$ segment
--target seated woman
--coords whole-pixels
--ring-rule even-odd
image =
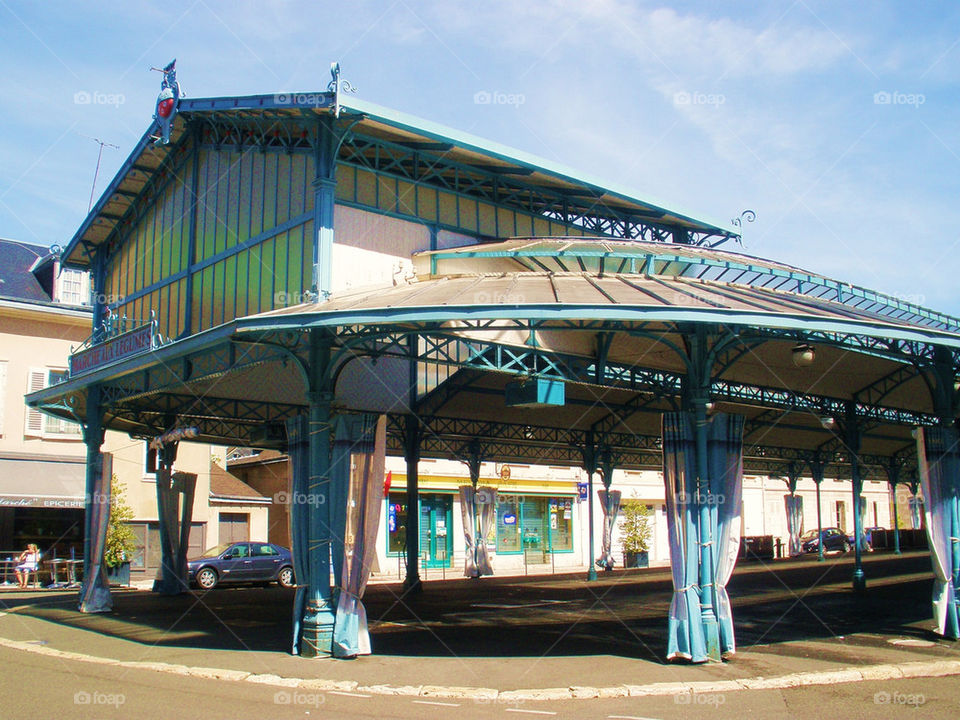
[[[41,556],[37,544],[29,543],[25,551],[21,553],[18,559],[19,563],[15,569],[15,573],[20,589],[27,589],[27,581],[30,573],[38,571]]]

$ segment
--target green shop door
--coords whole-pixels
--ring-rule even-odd
[[[425,567],[449,567],[452,554],[452,495],[428,494],[420,496],[421,504],[420,533],[420,549],[424,562]]]

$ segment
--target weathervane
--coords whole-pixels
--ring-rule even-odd
[[[152,67],[151,70],[162,72],[163,76],[160,93],[157,98],[154,119],[159,123],[160,135],[153,137],[154,144],[169,144],[169,138],[173,120],[177,113],[181,92],[179,84],[176,79],[175,59],[162,69]]]
[[[338,118],[340,114],[340,91],[348,93],[356,93],[357,88],[348,81],[340,78],[341,71],[339,62],[332,62],[330,68],[332,79],[328,86],[328,91],[334,93],[334,97],[335,109],[334,116]]]

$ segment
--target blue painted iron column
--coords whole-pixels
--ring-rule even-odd
[[[854,404],[848,402],[844,426],[846,444],[850,459],[850,466],[853,494],[854,531],[855,564],[853,576],[853,589],[857,592],[864,592],[866,588],[866,581],[862,563],[862,549],[863,521],[860,504],[863,483],[859,464],[859,456],[861,435]]]
[[[722,658],[720,649],[719,628],[714,603],[714,586],[715,576],[712,559],[712,546],[713,542],[710,504],[712,497],[708,471],[707,410],[710,388],[710,359],[706,328],[699,326],[687,336],[689,364],[685,382],[684,402],[688,411],[692,411],[694,418],[696,457],[697,494],[691,501],[698,512],[698,529],[700,549],[699,583],[701,591],[701,611],[707,655],[710,660],[720,662]]]
[[[332,400],[327,373],[330,357],[330,341],[315,330],[310,334],[310,358],[311,388],[308,393],[309,413],[308,487],[305,498],[294,497],[292,502],[306,502],[308,510],[308,549],[309,583],[303,620],[300,653],[302,657],[321,657],[331,655],[335,612],[330,583],[331,547],[333,522],[330,495],[331,428],[332,419],[331,410]]]
[[[960,411],[960,381],[957,368],[953,365],[953,352],[942,346],[936,346],[934,352],[934,369],[935,373],[934,398],[935,411],[939,419],[939,426],[955,429]],[[941,481],[947,485],[941,489],[942,497],[949,498],[950,516],[947,520],[952,558],[952,580],[955,588],[960,587],[960,496],[960,471],[954,457],[955,452],[952,447],[949,453],[944,453],[943,462],[947,470],[941,474]],[[956,638],[958,631],[954,628],[952,637]],[[954,597],[953,602],[957,603],[958,599]]]
[[[419,522],[420,518],[418,476],[418,465],[420,457],[420,447],[421,431],[419,421],[415,414],[408,414],[405,418],[404,456],[406,464],[406,500],[407,510],[405,519],[406,531],[405,542],[406,564],[406,574],[403,585],[404,594],[418,594],[423,590],[419,571]]]
[[[597,575],[595,563],[594,493],[593,475],[597,472],[598,465],[597,448],[592,431],[588,431],[585,445],[581,450],[584,468],[587,473],[588,481],[588,567],[587,581],[597,581]]]
[[[600,463],[601,479],[606,492],[605,503],[605,513],[604,517],[606,523],[611,511],[611,505],[610,490],[612,482],[613,473],[615,469],[615,459],[609,446],[604,446],[600,453]],[[611,532],[611,546],[610,551],[612,556],[612,529]],[[590,566],[595,567],[595,563]],[[605,568],[609,570],[613,568]]]
[[[336,157],[339,141],[335,127],[336,119],[329,115],[319,117],[317,135],[314,148],[315,174],[313,182],[314,194],[314,227],[315,237],[313,253],[312,291],[322,300],[332,292],[332,254],[334,238],[334,212],[336,181]]]
[[[787,476],[786,481],[789,493],[792,498],[796,498],[797,487],[801,474],[800,464],[794,461],[787,462]],[[789,556],[793,557],[793,547],[788,547],[787,551]],[[792,543],[793,539],[791,536],[788,543]],[[801,524],[802,522],[802,513],[801,515]]]
[[[110,484],[103,476],[103,456],[101,449],[104,440],[103,413],[100,385],[95,384],[88,387],[86,401],[86,415],[83,427],[83,440],[86,446],[84,537],[83,553],[84,566],[86,570],[80,595],[81,600],[79,608],[81,612],[105,612],[111,610],[112,604],[109,587],[101,573],[94,575],[90,570],[94,565],[94,539],[97,532],[96,519],[93,504],[110,496]],[[92,344],[102,343],[107,339],[104,324],[106,303],[105,286],[107,259],[104,249],[94,254],[92,278],[93,285]]]
[[[109,498],[110,490],[103,477],[103,456],[101,449],[104,438],[103,413],[101,402],[101,390],[99,385],[91,385],[87,391],[85,423],[83,427],[83,439],[86,446],[84,540],[84,567],[89,569],[84,575],[83,586],[80,593],[81,602],[79,608],[81,612],[109,612],[112,607],[109,585],[105,583],[102,573],[93,574],[90,569],[95,567],[94,548],[94,539],[98,529],[95,523],[96,514],[93,504]]]
[[[419,481],[418,472],[422,431],[417,414],[419,373],[418,369],[419,335],[414,333],[407,336],[408,350],[408,407],[409,411],[404,420],[404,457],[406,465],[406,500],[407,510],[405,520],[406,533],[404,550],[406,555],[406,574],[403,585],[404,594],[419,594],[423,588],[419,573],[420,527]]]
[[[901,555],[899,532],[899,524],[897,502],[897,485],[900,480],[900,475],[901,465],[892,456],[888,461],[885,467],[888,477],[888,482],[890,486],[893,499],[894,531],[894,535],[895,555]]]
[[[825,463],[822,459],[816,458],[808,461],[812,477],[815,483],[816,487],[817,517],[818,531],[818,562],[824,562],[824,556],[822,530],[821,489],[821,485],[824,479]]]
[[[483,449],[478,439],[472,439],[467,448],[467,464],[474,493],[474,499],[472,505],[471,521],[474,540],[473,554],[474,566],[478,571],[473,579],[478,579],[481,574],[478,561],[478,557],[480,543],[486,541],[481,535],[478,525],[477,491],[481,467],[484,458]]]

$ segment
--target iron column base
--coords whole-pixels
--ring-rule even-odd
[[[711,610],[709,615],[703,617],[704,634],[704,638],[706,646],[706,651],[709,662],[722,662],[722,657],[720,649],[719,630],[719,626]]]
[[[421,579],[419,576],[407,576],[403,583],[403,595],[416,595],[423,592],[423,587]]]
[[[862,569],[858,569],[854,571],[853,580],[853,590],[858,593],[864,593],[866,590],[866,579]]]
[[[302,635],[300,643],[300,656],[305,658],[328,657],[332,655],[333,644],[334,618],[333,614],[328,610],[317,612],[308,611],[303,623]]]

